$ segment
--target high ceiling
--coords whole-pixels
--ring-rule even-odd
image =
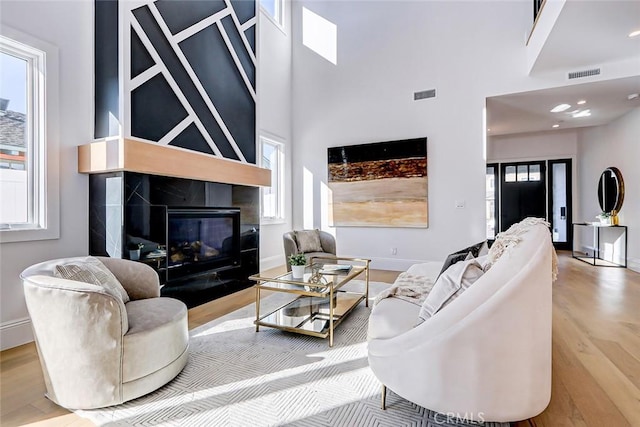
[[[634,57],[640,66],[640,37],[628,38],[629,33],[640,28],[640,1],[634,0],[615,1],[567,0],[555,23],[533,68],[532,73],[548,71],[552,69],[565,69],[572,71],[601,65],[605,62],[624,61]]]
[[[640,94],[640,76],[626,78],[527,92],[519,93],[487,98],[487,119],[488,135],[498,135],[555,130],[552,125],[559,124],[558,129],[562,129],[602,125],[610,122],[618,118],[635,108],[640,107],[640,97],[629,100],[628,96],[632,94]],[[578,109],[583,110],[590,109],[591,116],[575,118],[570,113]],[[562,103],[572,106],[564,112],[553,113],[549,110]],[[586,100],[585,105],[577,105],[578,100]]]
[[[640,29],[640,0],[565,0],[556,19],[551,11],[545,16],[549,19],[555,19],[529,74],[539,78],[549,74],[557,78],[558,72],[565,73],[601,67],[602,75],[596,78],[584,78],[592,82],[580,84],[569,84],[577,81],[567,81],[567,86],[487,98],[487,119],[488,135],[502,135],[602,125],[617,119],[634,108],[640,107],[640,97],[628,100],[630,94],[640,94],[640,36],[628,37],[631,32]],[[549,110],[560,104],[570,104],[570,108],[564,112],[553,113]],[[590,116],[573,118],[572,111],[589,109]],[[538,26],[544,28],[545,9],[543,8]],[[608,75],[612,75],[608,80],[592,81]],[[585,105],[577,105],[578,100],[586,100]],[[634,77],[610,78],[624,75]]]

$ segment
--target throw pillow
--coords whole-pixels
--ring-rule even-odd
[[[457,298],[483,275],[484,271],[476,259],[473,258],[462,262],[459,262],[449,268],[438,279],[422,305],[419,315],[418,325],[434,315]]]
[[[124,288],[110,270],[99,260],[93,257],[88,257],[83,260],[79,260],[69,263],[55,266],[54,276],[65,279],[88,283],[100,286],[108,293],[126,303],[130,301],[128,294]]]
[[[297,241],[298,251],[303,253],[316,252],[323,252],[323,249],[321,245],[320,238],[318,230],[303,230],[299,231],[295,231],[296,241]]]
[[[438,276],[438,278],[450,267],[455,264],[459,262],[474,258],[471,252],[467,251],[468,252],[456,252],[448,255]]]

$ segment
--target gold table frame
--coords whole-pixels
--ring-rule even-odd
[[[258,332],[260,326],[270,327],[296,333],[324,338],[329,337],[329,346],[333,347],[334,330],[363,299],[368,308],[370,259],[342,257],[312,257],[305,269],[304,278],[293,278],[292,272],[274,276],[261,274],[251,275],[249,279],[258,282],[254,285],[256,292],[256,319],[254,323]],[[299,296],[295,299],[264,315],[260,316],[260,294],[262,290],[295,294]],[[272,319],[294,317],[286,314],[288,310],[295,310],[299,302],[304,302],[303,298],[310,298],[307,307],[303,307],[305,314],[297,316],[301,319],[294,325],[286,325]],[[328,262],[339,263],[340,261],[347,262],[353,266],[347,273],[317,273],[318,266]],[[342,286],[364,273],[365,277],[365,293],[341,291]],[[318,320],[328,322],[328,326],[322,327],[320,331],[307,328]],[[322,313],[320,307],[327,304],[322,301],[328,298],[328,313]],[[313,304],[313,298],[320,298],[322,302]],[[337,305],[342,305],[341,312],[337,312]]]

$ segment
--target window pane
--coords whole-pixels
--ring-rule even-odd
[[[514,166],[506,166],[505,171],[505,181],[508,182],[515,182],[516,180],[516,167]]]
[[[518,165],[517,168],[517,180],[520,181],[528,181],[528,165]]]
[[[495,171],[494,167],[487,167],[486,170],[486,196],[488,199],[494,197],[495,187],[495,179],[494,177]]]
[[[276,148],[275,146],[264,141],[263,146],[263,161],[262,165],[264,168],[271,169],[273,154],[275,152]]]
[[[492,166],[486,168],[486,235],[487,239],[491,239],[495,238],[495,168]]]
[[[277,19],[276,14],[276,1],[279,1],[277,0],[260,0],[261,5],[268,13],[271,16],[275,19]]]
[[[540,172],[540,165],[538,164],[533,164],[529,166],[529,181],[540,181],[541,177]]]
[[[2,199],[11,202],[0,204],[0,223],[7,224],[23,224],[29,222],[29,181],[27,163],[28,156],[27,131],[28,122],[27,109],[28,61],[9,54],[5,52],[0,52],[0,160],[2,164],[0,171],[0,193]]]
[[[568,229],[570,225],[567,220],[567,165],[564,163],[554,163],[552,166],[551,176],[552,198],[552,211],[553,225],[552,236],[553,242],[568,242]]]
[[[282,153],[280,144],[272,142],[262,138],[262,167],[267,168],[271,170],[271,186],[262,189],[262,218],[276,219],[282,217],[281,208],[281,177],[282,167],[281,163]]]

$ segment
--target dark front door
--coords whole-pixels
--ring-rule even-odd
[[[500,230],[504,231],[514,224],[527,217],[533,217],[546,218],[547,203],[545,178],[546,170],[544,161],[508,163],[501,164],[501,213]]]

